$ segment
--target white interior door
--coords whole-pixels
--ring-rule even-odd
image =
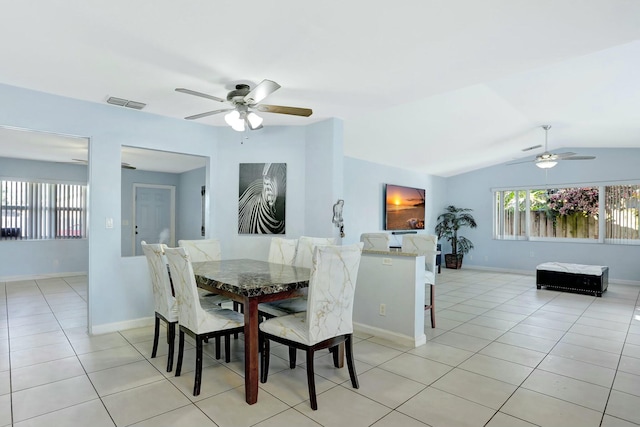
[[[133,254],[138,255],[143,255],[140,243],[142,241],[149,243],[164,243],[171,247],[175,246],[175,186],[168,186],[144,184],[134,184],[134,226],[133,228],[134,236],[133,240],[134,246]]]

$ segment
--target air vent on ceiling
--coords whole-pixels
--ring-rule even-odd
[[[107,99],[107,103],[111,104],[139,110],[143,109],[146,105],[146,104],[140,102],[128,100],[120,98],[114,97],[110,97]]]

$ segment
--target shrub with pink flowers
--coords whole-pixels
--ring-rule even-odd
[[[581,214],[587,217],[592,216],[597,218],[599,209],[598,200],[598,188],[586,187],[581,188],[565,188],[549,190],[548,209],[555,214],[561,216],[568,216],[574,214]]]

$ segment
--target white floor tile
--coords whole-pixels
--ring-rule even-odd
[[[425,385],[429,385],[451,370],[451,366],[418,356],[406,353],[378,366],[381,368],[394,373],[421,383]]]
[[[89,378],[94,386],[99,396],[105,396],[151,383],[164,380],[164,376],[152,365],[147,360],[136,362],[112,368],[110,368],[88,374]]]
[[[191,402],[167,380],[157,382],[120,392],[102,398],[104,404],[118,427],[125,426],[139,422],[187,405]]]
[[[482,354],[476,354],[458,366],[459,368],[465,370],[489,377],[494,379],[514,385],[519,386],[533,370],[533,368]]]
[[[431,387],[429,387],[399,407],[397,411],[424,422],[430,426],[437,427],[447,427],[451,426],[462,427],[476,427],[480,425],[484,425],[494,414],[495,410],[489,408],[454,395]]]
[[[189,405],[174,410],[148,419],[132,425],[131,427],[150,427],[169,426],[192,427],[216,427],[218,426],[201,411],[193,405]]]
[[[481,375],[466,371],[460,368],[455,368],[430,386],[431,387],[497,410],[498,410],[517,388],[517,386],[500,381]]]
[[[260,390],[258,396],[258,403],[253,405],[247,405],[245,400],[244,387],[239,387],[196,402],[195,405],[220,427],[248,427],[268,419],[289,409],[289,406],[282,402],[263,390]]]
[[[615,380],[613,385],[613,389],[640,397],[640,376],[624,372],[618,372],[616,375]]]
[[[548,355],[538,367],[538,369],[569,377],[601,386],[610,388],[613,382],[614,377],[616,373],[615,369],[611,369],[572,359],[553,355]]]
[[[75,356],[73,349],[67,341],[66,343],[46,345],[35,349],[29,349],[10,352],[12,369],[46,362],[59,359]]]
[[[481,354],[516,363],[530,367],[535,367],[543,360],[547,353],[537,351],[499,342],[493,342],[479,352]]]
[[[612,390],[607,407],[605,412],[610,415],[633,423],[640,424],[640,411],[637,409],[640,408],[640,397],[615,390]]]
[[[598,427],[603,413],[559,399],[522,388],[519,388],[500,410],[504,413],[539,426],[560,427],[574,426],[589,427]]]
[[[13,393],[13,410],[14,422],[18,422],[54,411],[70,407],[80,403],[92,400],[98,397],[90,382],[86,376],[80,376],[63,380],[27,389]]]
[[[622,285],[611,286],[602,298],[535,288],[535,277],[464,269],[442,271],[436,299],[441,304],[435,330],[425,318],[427,344],[413,349],[368,334],[356,333],[355,354],[360,390],[352,390],[347,368],[336,369],[328,352],[318,352],[315,361],[319,411],[310,410],[304,358],[299,352],[297,369],[289,370],[287,347],[273,345],[269,382],[261,386],[257,405],[247,405],[244,399],[244,368],[243,339],[232,342],[232,363],[216,362],[206,348],[201,396],[193,398],[194,348],[188,340],[181,378],[165,372],[167,347],[162,341],[156,359],[150,359],[153,331],[151,326],[89,338],[86,328],[87,275],[0,284],[8,298],[0,298],[0,426],[11,425],[11,400],[17,426],[76,425],[79,419],[93,426],[131,425],[244,426],[272,427],[278,425],[323,426],[454,426],[523,427],[535,425],[598,425],[602,418],[602,427],[626,427],[640,422],[640,334],[640,321],[632,320],[639,288]],[[105,398],[103,405],[95,390]]]
[[[337,386],[317,396],[318,398],[318,410],[313,412],[308,401],[301,403],[294,408],[323,426],[339,426],[362,427],[369,426],[382,418],[392,410],[365,397],[360,395],[348,388],[341,386]]]
[[[125,346],[123,347],[119,347],[78,355],[78,357],[85,369],[88,373],[123,365],[145,359],[136,349],[131,346]]]
[[[503,413],[498,411],[494,416],[484,427],[535,427],[536,425],[528,422]]]
[[[359,389],[355,390],[358,393],[384,405],[390,408],[395,408],[409,399],[419,392],[426,388],[425,384],[410,379],[379,368],[374,368],[359,376]],[[350,387],[351,383],[344,383],[343,387]]]
[[[372,427],[395,427],[399,426],[406,427],[423,427],[427,426],[427,425],[418,420],[415,419],[396,411],[393,411],[385,416],[381,419],[372,425]]]
[[[527,379],[522,386],[523,388],[577,404],[592,409],[603,412],[606,404],[610,389],[593,384],[549,372],[536,369]]]
[[[79,376],[84,376],[85,372],[76,356],[73,356],[20,368],[12,369],[12,388],[14,392],[49,383]]]
[[[14,427],[49,427],[53,426],[60,427],[77,427],[81,422],[92,427],[112,427],[115,425],[112,420],[103,404],[99,399],[95,399],[88,402],[82,403],[59,410],[47,413],[15,424]]]

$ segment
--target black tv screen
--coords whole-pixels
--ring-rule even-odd
[[[425,190],[416,188],[389,184],[385,184],[385,230],[422,230],[425,226]]]

